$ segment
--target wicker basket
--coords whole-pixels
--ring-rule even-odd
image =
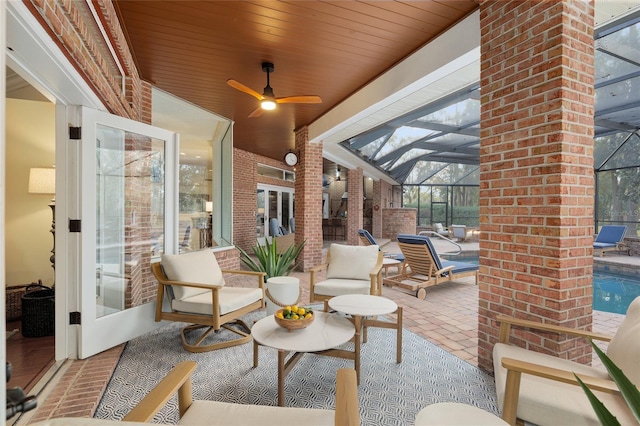
[[[14,286],[10,286],[6,288],[6,321],[12,321],[19,320],[22,316],[22,297],[26,292],[28,287],[33,286],[43,286],[41,279],[36,282],[32,282],[31,284],[27,284]]]
[[[55,289],[40,285],[31,285],[27,287],[25,294],[22,297],[22,335],[25,337],[41,337],[54,335],[55,331]]]

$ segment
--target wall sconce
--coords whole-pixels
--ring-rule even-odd
[[[55,272],[55,168],[31,168],[30,170],[28,188],[28,193],[33,194],[39,194],[54,195],[49,205],[52,211],[52,224],[50,232],[53,234],[53,246],[51,253],[50,261]]]
[[[342,195],[342,200],[344,200],[348,199],[348,192],[345,191]]]
[[[211,213],[212,211],[212,202],[208,201],[206,202],[205,203],[205,210],[207,213]]]
[[[341,181],[341,171],[339,165],[336,170],[336,181]]]

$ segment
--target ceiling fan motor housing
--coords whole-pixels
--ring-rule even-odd
[[[274,64],[270,62],[263,62],[262,64],[262,68],[263,72],[269,73],[274,72]]]

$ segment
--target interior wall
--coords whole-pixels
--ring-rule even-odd
[[[33,167],[53,167],[55,162],[55,106],[51,103],[7,98],[6,104],[6,182],[5,241],[6,258],[5,281],[7,287],[23,284],[27,284],[41,279],[45,285],[51,286],[54,281],[54,271],[49,260],[53,246],[53,237],[50,232],[52,221],[52,212],[49,205],[52,196],[28,193],[29,170]]]

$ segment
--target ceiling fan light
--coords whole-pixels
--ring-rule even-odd
[[[276,107],[276,103],[274,100],[270,99],[264,99],[261,101],[261,105],[262,109],[267,110],[274,110]]]

